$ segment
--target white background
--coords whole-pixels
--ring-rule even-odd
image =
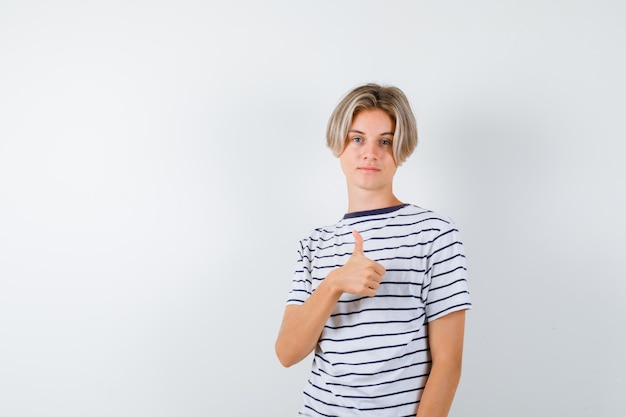
[[[337,161],[324,146],[325,122],[342,94],[360,83],[374,81],[404,89],[417,114],[421,144],[395,177],[398,198],[451,216],[462,232],[468,257],[474,308],[468,315],[464,375],[450,416],[618,417],[626,415],[626,317],[624,280],[626,108],[625,7],[622,1],[275,1],[251,2],[151,1],[1,1],[0,6],[0,416],[296,416],[309,362],[283,370],[272,350],[294,266],[296,242],[312,228],[337,221],[346,210],[345,184]]]

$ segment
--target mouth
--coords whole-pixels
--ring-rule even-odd
[[[358,167],[357,169],[364,172],[377,172],[381,170],[375,167]]]

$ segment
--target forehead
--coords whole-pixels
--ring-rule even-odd
[[[391,117],[382,109],[367,109],[359,112],[354,116],[349,130],[369,131],[373,131],[373,133],[386,133],[394,131],[394,123]]]

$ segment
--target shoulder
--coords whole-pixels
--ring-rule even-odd
[[[457,227],[454,221],[448,216],[444,214],[428,209],[412,204],[408,204],[402,209],[398,215],[398,218],[411,221],[411,224],[421,228],[433,228],[442,231],[457,230]]]
[[[301,238],[299,242],[302,249],[314,250],[314,249],[328,241],[334,239],[337,235],[345,232],[344,227],[340,221],[331,225],[319,227],[310,230]]]

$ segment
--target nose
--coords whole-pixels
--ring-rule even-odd
[[[366,141],[366,143],[362,146],[361,151],[362,149],[362,157],[367,160],[368,159],[377,159],[379,156],[380,148],[379,150],[378,144],[374,141]]]

